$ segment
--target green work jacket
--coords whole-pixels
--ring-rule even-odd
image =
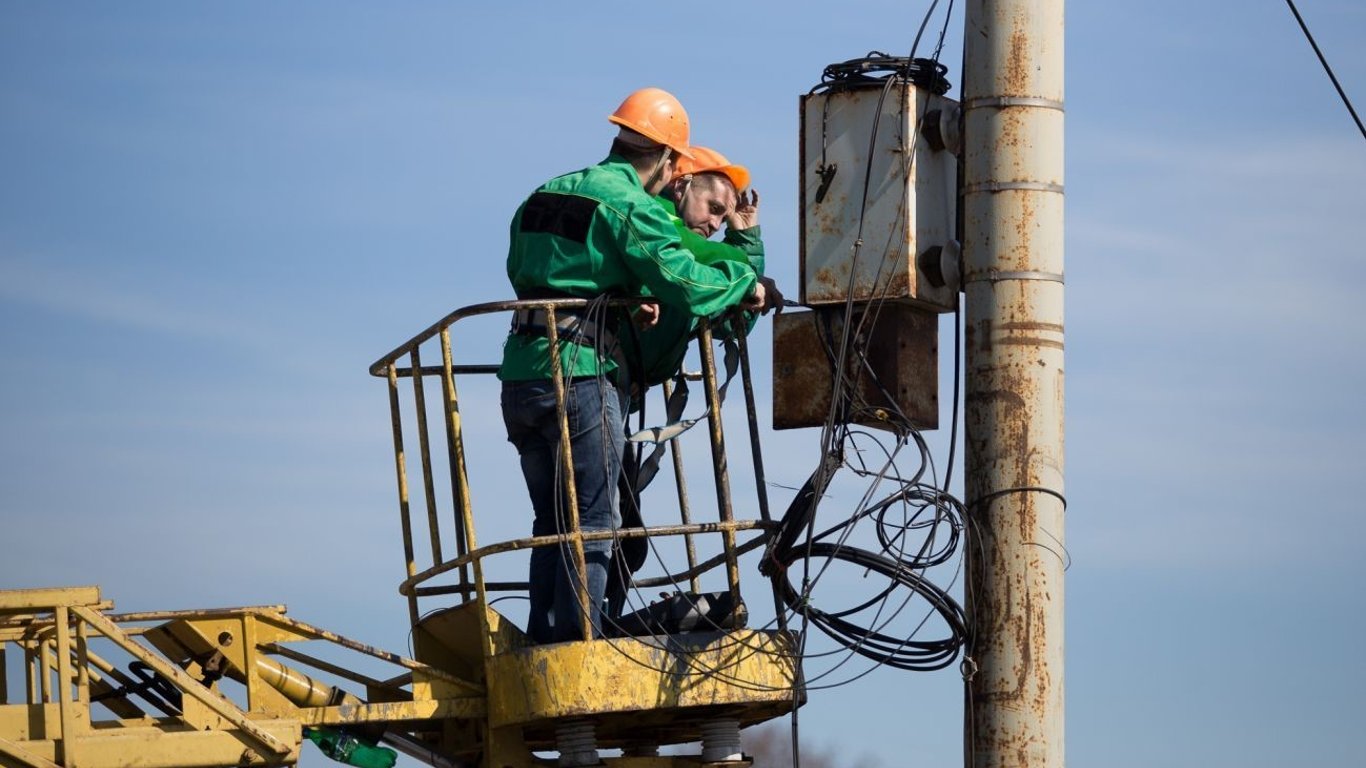
[[[597,165],[553,179],[538,189],[519,207],[511,223],[507,274],[519,298],[542,298],[557,295],[591,298],[607,294],[615,296],[655,295],[662,304],[694,316],[710,315],[737,304],[752,293],[757,277],[749,265],[729,260],[704,266],[683,246],[677,227],[657,199],[646,192],[634,168],[615,153]],[[550,378],[549,342],[545,337],[513,334],[506,340],[499,378],[506,382]],[[617,364],[607,355],[601,360],[590,347],[561,340],[562,369],[565,376],[587,376],[613,370]]]
[[[647,386],[669,379],[678,371],[697,325],[695,316],[665,306],[656,325],[639,332],[634,350],[628,345],[627,354],[638,358],[640,372]],[[698,262],[710,266],[723,262],[748,264],[758,276],[763,276],[765,261],[764,250],[759,226],[738,230],[728,227],[721,241],[709,240],[691,230],[679,216],[673,201],[660,197],[659,201],[674,223],[684,246],[696,256]],[[731,330],[727,326],[715,328],[716,335],[724,339]],[[749,328],[756,322],[757,313],[749,313]]]

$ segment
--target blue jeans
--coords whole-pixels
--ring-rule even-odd
[[[565,381],[566,409],[569,424],[580,529],[585,532],[612,529],[618,525],[617,486],[625,440],[624,405],[616,387],[606,379],[584,378]],[[559,456],[560,430],[553,383],[548,380],[503,382],[501,403],[509,440],[516,448],[535,514],[532,535],[552,535],[569,531],[568,506]],[[584,639],[577,593],[579,581],[571,544],[533,548],[530,563],[530,612],[527,632],[537,644]],[[584,542],[591,621],[595,636],[601,635],[600,612],[604,597],[612,541]]]

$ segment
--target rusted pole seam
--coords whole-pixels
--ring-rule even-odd
[[[1049,109],[1065,112],[1063,102],[1043,97],[1023,96],[997,96],[993,97],[978,97],[965,100],[960,104],[963,110],[982,108],[1026,107]]]
[[[964,185],[964,195],[982,192],[997,192],[1018,190],[1044,192],[1063,194],[1065,189],[1062,184],[1050,182],[1024,181],[991,181]]]
[[[1065,282],[1063,274],[1052,272],[1027,270],[1013,271],[990,270],[983,276],[975,276],[964,279],[964,283],[988,282],[994,283],[1011,280],[1055,282],[1061,284]]]

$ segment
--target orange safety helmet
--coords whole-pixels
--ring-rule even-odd
[[[683,157],[688,158],[692,156],[689,150],[689,119],[681,103],[671,94],[659,88],[647,87],[631,93],[609,117],[609,121],[638,133],[660,144],[667,146]]]
[[[700,146],[690,147],[691,157],[682,159],[678,162],[676,173],[680,176],[708,172],[719,173],[727,177],[734,185],[737,192],[741,192],[748,188],[750,180],[750,173],[744,166],[731,164],[724,155],[712,149]]]

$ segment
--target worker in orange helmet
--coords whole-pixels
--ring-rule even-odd
[[[751,175],[746,167],[734,164],[715,149],[693,145],[688,148],[691,156],[679,159],[674,178],[662,189],[659,200],[677,229],[682,243],[701,264],[712,266],[728,263],[749,265],[764,286],[767,305],[781,307],[783,296],[771,279],[764,276],[764,249],[758,221],[759,193],[749,188]],[[657,322],[634,335],[627,343],[627,356],[635,363],[631,409],[643,407],[645,389],[676,376],[698,327],[699,316],[671,306],[661,306]],[[626,528],[643,525],[639,506],[640,492],[654,474],[660,454],[657,446],[643,465],[635,454],[638,446],[628,445],[621,494],[621,514]],[[625,588],[632,574],[642,566],[648,549],[645,538],[631,538],[618,541],[607,589],[609,616],[618,616],[625,605]],[[686,382],[679,382],[669,406],[682,409],[687,394]],[[729,336],[732,328],[718,314],[712,318],[717,339]],[[721,241],[709,240],[725,225],[725,233]],[[747,331],[752,329],[758,314],[750,313]]]
[[[727,261],[750,265],[765,288],[767,306],[781,307],[783,298],[774,281],[764,276],[765,259],[759,224],[759,194],[749,187],[751,176],[746,166],[733,164],[720,152],[706,147],[691,146],[691,157],[679,159],[676,175],[660,194],[660,201],[674,222],[684,246],[704,265]],[[695,316],[666,308],[662,310],[660,321],[640,333],[641,380],[634,383],[647,386],[658,383],[674,375],[686,351],[687,343],[697,324]],[[724,225],[725,233],[720,241],[709,240]]]
[[[661,194],[669,203],[667,207],[683,220],[687,228],[707,239],[719,230],[722,223],[733,224],[731,216],[745,207],[743,198],[749,190],[750,173],[744,166],[733,164],[718,151],[706,147],[694,146],[689,148],[691,156],[679,161],[674,178]],[[757,222],[739,222],[752,226]],[[757,205],[757,197],[752,201]]]
[[[656,87],[633,92],[607,119],[620,128],[606,159],[593,166],[555,178],[535,190],[516,212],[511,223],[507,273],[519,299],[576,298],[594,300],[585,310],[557,312],[561,372],[564,378],[580,529],[586,532],[608,530],[618,525],[617,500],[630,372],[619,339],[624,323],[600,298],[651,295],[661,304],[695,316],[711,315],[733,306],[764,309],[765,289],[748,263],[703,264],[682,244],[677,227],[655,197],[675,176],[679,159],[690,157],[688,115],[675,97]],[[568,502],[559,455],[560,432],[544,312],[525,310],[516,312],[500,369],[503,414],[510,442],[516,447],[535,513],[532,535],[551,535],[567,531]],[[611,541],[584,542],[586,574],[578,574],[570,545],[534,548],[531,554],[529,636],[540,644],[584,638],[577,595],[580,584],[587,584],[593,635],[599,635]]]

